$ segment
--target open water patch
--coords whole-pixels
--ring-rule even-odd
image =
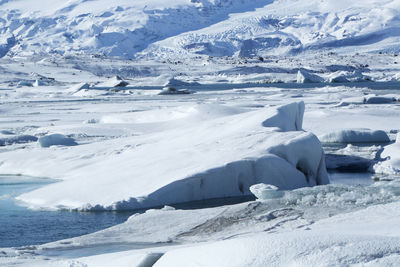
[[[41,244],[82,235],[87,234],[107,228],[125,221],[134,212],[81,212],[59,211],[31,210],[21,205],[15,198],[23,193],[57,181],[50,179],[25,176],[5,175],[0,175],[0,247],[14,247]]]

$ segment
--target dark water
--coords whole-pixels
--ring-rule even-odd
[[[134,212],[80,212],[58,211],[33,211],[21,206],[16,203],[15,197],[20,194],[34,189],[54,181],[47,179],[36,178],[23,176],[0,176],[0,247],[8,247],[40,244],[90,233],[124,222]]]

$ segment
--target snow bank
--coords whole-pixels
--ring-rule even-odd
[[[353,129],[347,129],[345,130],[340,130],[329,133],[319,136],[319,138],[322,142],[331,143],[381,143],[390,142],[390,139],[386,132],[379,130],[374,131],[367,129],[359,129],[361,130]]]
[[[267,229],[256,234],[248,234],[244,237],[231,238],[223,241],[205,243],[184,247],[169,250],[156,262],[154,266],[243,266],[349,266],[357,265],[364,266],[396,266],[399,260],[398,253],[400,249],[400,241],[398,227],[399,221],[399,202],[383,205],[376,205],[360,211],[348,213],[321,220],[315,223],[304,222],[302,226],[284,233]]]
[[[47,135],[39,138],[38,140],[38,144],[42,147],[48,147],[57,145],[64,146],[73,146],[77,145],[76,141],[73,138],[67,137],[61,134],[50,134],[52,135]]]
[[[50,177],[62,178],[64,181],[21,195],[19,199],[26,202],[33,207],[102,209],[115,210],[144,208],[204,199],[250,195],[249,186],[259,183],[273,184],[283,190],[329,183],[322,148],[317,137],[310,133],[300,131],[304,106],[303,101],[275,108],[270,108],[235,114],[230,114],[219,117],[209,117],[196,123],[182,123],[172,129],[146,135],[130,137],[122,142],[118,140],[108,140],[101,146],[95,143],[73,147],[67,151],[57,148],[44,152],[38,157],[31,157],[30,153],[37,155],[35,151],[25,152],[22,158],[18,151],[9,154],[10,159],[3,159],[0,171],[12,169],[21,173],[28,173]],[[31,158],[30,164],[18,164],[27,157]],[[125,143],[136,144],[127,147]],[[207,109],[198,111],[207,113]],[[188,121],[194,119],[188,116]]]
[[[324,79],[321,77],[315,74],[314,74],[309,71],[304,69],[300,69],[298,72],[297,77],[297,83],[320,83],[324,82]]]

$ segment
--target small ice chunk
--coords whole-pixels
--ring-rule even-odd
[[[16,133],[11,132],[13,131],[5,130],[1,130],[0,133],[4,135],[13,135]]]
[[[129,83],[123,80],[120,76],[116,75],[108,80],[96,86],[97,87],[104,87],[108,88],[121,87],[125,87],[130,84]]]
[[[331,83],[345,83],[349,82],[347,72],[339,71],[334,73],[333,73],[328,77],[328,81]]]
[[[168,87],[189,86],[195,86],[200,84],[196,82],[187,82],[180,80],[179,80],[175,78],[170,78],[167,83],[165,83],[164,87]]]
[[[189,90],[183,89],[178,90],[172,87],[164,87],[160,93],[158,94],[161,95],[165,95],[182,94],[190,94],[191,92]]]
[[[86,120],[82,123],[87,124],[96,124],[100,122],[98,119],[95,119],[94,118]]]
[[[15,144],[22,144],[30,142],[34,142],[38,140],[38,138],[34,136],[30,135],[21,135],[17,136],[13,136],[4,138],[0,138],[0,146],[3,146]]]
[[[357,70],[353,72],[343,71],[341,71],[335,72],[329,75],[328,80],[331,83],[338,83],[357,82],[361,82],[370,81],[371,79],[370,77],[363,75],[361,71],[359,70]]]
[[[366,104],[386,104],[395,102],[396,100],[394,97],[390,96],[383,96],[367,95],[366,97],[365,95],[364,102]]]
[[[38,142],[41,147],[48,147],[56,145],[67,146],[73,146],[78,145],[75,140],[75,139],[68,137],[65,136],[61,134],[51,134],[39,138]]]
[[[311,72],[304,69],[300,69],[298,72],[297,77],[297,83],[320,83],[324,82],[324,79],[321,77],[312,73]]]
[[[32,87],[33,85],[31,82],[27,81],[19,81],[17,85],[19,87]]]
[[[253,185],[249,188],[252,194],[256,196],[258,200],[259,199],[271,199],[278,198],[283,196],[283,192],[278,190],[280,189],[279,188],[273,185],[261,183],[259,184],[257,184]]]
[[[175,210],[175,208],[171,206],[166,205],[160,210],[164,211],[168,211]]]
[[[84,89],[89,89],[90,87],[91,86],[87,83],[78,83],[80,84],[76,84],[72,86],[72,87],[67,90],[67,91],[72,92],[77,92]]]
[[[44,85],[42,81],[38,79],[36,80],[35,81],[33,85],[35,87],[43,86]]]
[[[358,130],[354,129],[349,129],[345,130],[340,130],[325,134],[318,138],[323,142],[330,143],[373,143],[377,142],[381,143],[390,142],[390,138],[385,131],[379,130],[374,131],[367,129],[362,129]]]

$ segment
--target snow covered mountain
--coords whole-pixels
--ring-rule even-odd
[[[27,56],[51,54],[69,55],[74,54],[92,54],[128,58],[142,57],[149,58],[182,58],[200,55],[217,56],[238,56],[247,57],[273,55],[288,55],[318,50],[327,50],[341,53],[367,51],[383,51],[398,52],[400,37],[400,2],[393,0],[380,1],[376,0],[356,1],[334,0],[312,0],[308,1],[290,0],[247,1],[243,0],[176,0],[167,2],[158,0],[139,1],[117,0],[108,1],[104,0],[43,0],[39,2],[19,0],[0,0],[0,57],[9,56]]]

